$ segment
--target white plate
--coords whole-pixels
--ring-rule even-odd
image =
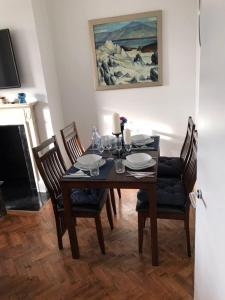
[[[132,142],[136,143],[140,142],[144,142],[149,139],[150,139],[150,136],[145,134],[139,134],[131,136],[131,138]]]
[[[150,138],[146,140],[141,142],[133,142],[131,143],[137,146],[142,146],[153,143],[154,141],[154,139],[152,138]]]
[[[135,165],[140,165],[138,166],[145,165],[150,162],[150,161],[152,158],[149,154],[145,153],[136,153],[126,156],[126,161],[127,159],[128,163]]]
[[[77,158],[77,162],[84,166],[90,166],[92,164],[97,162],[101,160],[103,158],[99,155],[95,154],[88,154]]]
[[[123,164],[130,169],[135,170],[140,170],[152,167],[156,164],[156,162],[153,158],[149,163],[144,166],[136,166],[135,164],[135,166],[131,164],[126,160],[123,160]]]
[[[90,164],[89,166],[81,164],[78,162],[77,161],[74,165],[74,167],[76,167],[78,169],[85,171],[89,171],[90,167]],[[101,159],[98,163],[99,163],[99,167],[102,167],[106,162],[106,160],[105,159]]]

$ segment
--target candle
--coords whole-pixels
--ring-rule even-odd
[[[113,113],[112,120],[112,131],[114,134],[118,134],[121,133],[120,121],[120,117],[118,113],[114,112],[116,113]]]
[[[124,131],[124,140],[125,144],[128,144],[126,145],[131,144],[131,130],[126,128]]]

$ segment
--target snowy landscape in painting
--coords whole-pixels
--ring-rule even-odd
[[[99,86],[113,86],[118,85],[139,83],[156,82],[158,81],[158,62],[157,27],[157,17],[146,17],[129,21],[99,24],[93,26],[94,37],[98,80]]]

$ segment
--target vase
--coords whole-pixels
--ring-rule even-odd
[[[24,98],[26,98],[26,94],[24,93],[18,93],[18,99],[20,104],[22,104],[26,103],[26,99]]]

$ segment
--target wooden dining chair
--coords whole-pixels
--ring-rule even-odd
[[[51,200],[55,217],[57,236],[59,249],[63,249],[63,236],[67,229],[64,211],[62,192],[60,184],[60,180],[67,170],[55,136],[52,137],[33,149],[34,157],[39,171],[50,195]],[[74,218],[94,218],[96,226],[97,234],[100,247],[103,254],[105,253],[104,239],[102,229],[100,214],[105,203],[109,222],[111,229],[113,229],[113,224],[111,208],[108,190],[104,189],[72,189],[70,197],[71,199],[73,215]]]
[[[196,180],[197,166],[197,131],[194,131],[193,136],[190,152],[189,158],[186,166],[182,174],[181,179],[177,178],[158,178],[157,185],[157,218],[164,219],[184,220],[187,243],[187,251],[189,258],[191,255],[191,249],[189,227],[189,214],[190,206],[189,193],[192,192]],[[149,201],[147,193],[143,190],[140,190],[137,195],[138,200],[137,201],[136,209],[138,213],[138,233],[139,249],[139,253],[142,253],[143,243],[143,231],[145,224],[145,220],[150,217],[149,214]]]
[[[187,130],[183,145],[181,149],[180,156],[181,157],[170,157],[160,156],[158,163],[158,177],[180,177],[187,163],[189,157],[191,146],[193,135],[193,133],[195,129],[195,125],[191,116],[188,119],[188,123]]]
[[[72,122],[64,128],[60,130],[63,142],[65,148],[71,163],[72,164],[76,163],[77,158],[83,154],[84,154],[84,149],[80,141],[78,133],[75,122]],[[110,189],[110,192],[111,202],[113,209],[115,215],[116,213],[116,206],[114,193],[113,189]],[[121,197],[121,193],[120,189],[117,189],[118,195],[120,199]]]
[[[61,130],[60,130],[64,146],[69,158],[71,162],[71,164],[74,164],[76,162],[77,158],[83,154],[84,154],[84,149],[80,141],[80,140],[76,126],[75,122],[73,122]]]

